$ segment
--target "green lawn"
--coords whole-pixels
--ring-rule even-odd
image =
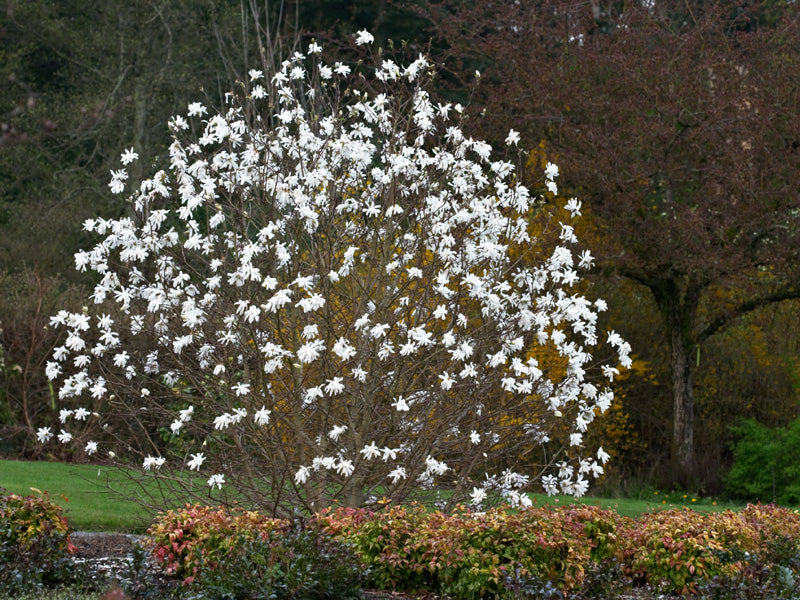
[[[744,507],[740,504],[725,502],[720,502],[712,498],[695,497],[681,492],[664,493],[660,492],[653,492],[652,496],[645,498],[608,498],[586,497],[578,499],[567,496],[560,496],[548,497],[544,495],[538,495],[532,496],[536,505],[550,504],[555,505],[565,505],[574,503],[589,504],[612,510],[623,516],[636,517],[647,512],[669,509],[680,509],[684,507],[699,511],[717,512],[728,509],[738,510]]]
[[[53,500],[63,507],[73,529],[91,531],[107,531],[140,532],[147,528],[154,515],[153,511],[145,510],[138,504],[109,489],[109,482],[114,489],[125,491],[128,496],[135,496],[139,485],[153,485],[151,480],[138,482],[122,476],[115,468],[44,462],[29,462],[0,460],[0,487],[19,494],[30,494],[32,488],[48,492]],[[631,499],[616,499],[589,497],[578,499],[566,496],[548,497],[544,495],[532,495],[535,504],[567,505],[573,503],[591,504],[614,510],[622,515],[634,517],[649,511],[686,507],[702,511],[717,511],[727,509],[741,509],[741,505],[717,502],[712,499],[694,497],[680,493],[653,492],[646,497]]]
[[[48,492],[52,500],[64,508],[64,513],[73,528],[77,530],[139,532],[145,530],[154,515],[134,502],[127,500],[121,495],[108,489],[108,482],[117,488],[135,493],[135,487],[126,481],[122,481],[114,468],[45,462],[32,462],[0,460],[0,487],[17,494],[29,495],[32,488]]]

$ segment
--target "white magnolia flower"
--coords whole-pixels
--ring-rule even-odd
[[[189,407],[180,411],[179,416],[179,421],[183,423],[190,421],[194,412],[194,406],[190,405]]]
[[[581,202],[574,198],[570,198],[566,204],[565,209],[570,212],[572,217],[580,216]]]
[[[328,380],[324,388],[325,393],[329,396],[334,396],[340,394],[345,388],[343,384],[343,377],[335,377],[329,380]]]
[[[165,459],[162,457],[155,457],[148,455],[143,461],[142,469],[148,471],[152,468],[158,469],[165,463]]]
[[[188,110],[188,116],[192,117],[195,116],[201,116],[207,114],[207,109],[201,103],[197,102],[189,103]]]
[[[406,471],[404,467],[398,467],[392,471],[387,475],[391,480],[391,484],[397,484],[400,479],[405,479],[407,476]]]
[[[250,393],[250,384],[240,382],[232,386],[232,390],[233,390],[236,396],[244,396]]]
[[[214,474],[209,477],[207,482],[210,488],[216,487],[221,490],[225,482],[225,478],[223,474]]]
[[[356,349],[350,344],[348,340],[341,336],[331,350],[336,354],[344,361],[348,360],[353,357],[356,353]]]
[[[306,340],[317,338],[319,335],[319,327],[317,323],[309,325],[304,327],[302,332],[301,337]]]
[[[361,449],[360,452],[366,460],[371,460],[380,456],[381,452],[379,448],[375,445],[374,441],[368,445]]]
[[[255,423],[258,425],[265,425],[269,423],[269,419],[271,411],[267,409],[262,405],[261,409],[257,411],[254,416]]]
[[[206,458],[203,453],[196,453],[198,454],[193,454],[191,460],[187,462],[187,466],[192,470],[199,470]]]
[[[328,432],[328,437],[334,441],[338,441],[338,440],[342,433],[343,433],[349,428],[346,426],[336,426]]]
[[[349,477],[354,472],[355,468],[353,462],[349,460],[340,460],[336,467],[336,472],[345,477]]]
[[[307,467],[301,466],[295,474],[295,484],[300,485],[306,483],[309,477],[310,471]]]
[[[97,452],[97,443],[93,441],[88,441],[85,446],[84,450],[86,454],[91,456]]]
[[[299,348],[296,354],[298,360],[303,364],[308,364],[314,362],[320,357],[322,350],[324,350],[324,343],[322,340],[316,339],[305,344]]]
[[[454,381],[449,373],[446,372],[439,375],[440,385],[443,390],[448,390],[452,388]]]
[[[358,45],[370,44],[374,41],[374,37],[369,32],[365,30],[361,30],[356,34],[355,39],[355,43]]]
[[[609,365],[602,365],[601,370],[602,368],[603,374],[610,380],[608,381],[613,381],[615,376],[619,374],[619,370],[616,368]]]
[[[229,413],[225,413],[218,416],[214,419],[214,430],[224,430],[228,428],[233,422],[233,417]]]
[[[325,305],[325,298],[319,294],[316,293],[312,295],[299,301],[296,306],[303,309],[305,313],[315,311],[321,308]]]
[[[305,404],[312,404],[316,399],[324,397],[324,393],[321,386],[316,386],[309,389],[305,391],[303,400]]]
[[[128,165],[139,158],[138,152],[137,154],[132,146],[124,152],[121,156],[121,161],[123,165]]]
[[[410,408],[405,399],[401,396],[391,403],[394,409],[400,412],[409,412]]]
[[[61,365],[56,362],[48,361],[46,367],[45,373],[47,377],[51,381],[55,379],[61,374],[62,370]]]
[[[476,506],[480,506],[485,500],[487,496],[486,490],[482,488],[474,487],[471,496],[471,504]]]
[[[49,427],[42,427],[37,430],[37,437],[40,443],[44,443],[52,439],[53,435]]]

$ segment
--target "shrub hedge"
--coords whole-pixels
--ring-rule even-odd
[[[690,595],[700,598],[796,598],[800,589],[800,516],[797,511],[772,505],[750,505],[738,512],[702,513],[684,509],[649,513],[635,519],[593,506],[534,507],[526,510],[495,509],[476,513],[462,507],[447,515],[415,504],[377,510],[338,508],[307,519],[279,520],[251,511],[194,505],[160,514],[149,531],[148,549],[154,562],[174,581],[180,582],[182,598],[296,598],[301,599],[358,598],[364,586],[401,591],[427,590],[453,598],[612,598],[631,588],[644,587],[659,593]],[[45,494],[22,497],[13,494],[0,496],[0,590],[7,591],[68,580],[72,551],[66,519]]]
[[[429,510],[419,504],[377,510],[342,508],[324,512],[306,521],[300,530],[290,522],[266,518],[255,513],[194,506],[162,515],[151,530],[154,557],[172,574],[184,578],[185,584],[201,583],[206,590],[249,575],[249,565],[257,565],[260,578],[269,582],[269,590],[294,589],[296,595],[303,587],[280,583],[291,579],[290,566],[302,558],[304,569],[329,578],[327,586],[339,585],[354,594],[361,584],[385,590],[437,592],[451,598],[606,598],[626,589],[644,586],[656,592],[722,598],[716,591],[729,586],[755,583],[775,593],[800,579],[800,516],[794,511],[772,505],[750,505],[740,512],[702,513],[686,509],[654,512],[633,520],[594,506],[535,507],[524,510],[496,509],[476,513],[462,507],[449,514]],[[315,540],[324,540],[325,551],[318,551],[315,542],[298,551],[292,531],[312,532]],[[343,583],[357,573],[363,577],[352,589]],[[331,565],[349,565],[332,576]]]
[[[396,590],[427,589],[460,598],[501,597],[522,597],[520,590],[540,590],[531,596],[540,598],[547,583],[575,598],[603,581],[607,587],[592,593],[611,594],[609,587],[624,588],[645,586],[663,593],[699,595],[709,582],[730,581],[748,572],[768,573],[788,581],[786,568],[794,575],[800,562],[800,517],[797,512],[772,505],[750,505],[741,512],[701,513],[686,509],[650,513],[636,519],[621,517],[612,511],[590,506],[536,507],[520,511],[498,509],[476,514],[462,509],[450,515],[425,511],[421,506],[397,507],[379,512],[341,508],[320,516],[330,534],[349,543],[369,570],[373,586]]]
[[[343,544],[324,531],[316,519],[288,521],[266,517],[257,512],[196,505],[188,505],[183,509],[161,513],[149,531],[148,545],[155,561],[166,573],[182,580],[185,597],[210,600],[263,598],[273,600],[359,599],[364,577],[356,556]]]
[[[6,494],[0,487],[0,592],[15,594],[28,590],[66,582],[74,581],[78,574],[71,557],[76,550],[70,540],[67,520],[63,517],[61,507],[50,501],[48,495],[37,490],[31,495]]]

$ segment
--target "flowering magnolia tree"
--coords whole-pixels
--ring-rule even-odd
[[[403,67],[385,58],[356,78],[345,64],[324,65],[316,43],[304,54],[296,53],[269,78],[257,70],[219,115],[196,103],[171,123],[170,167],[129,191],[125,169],[112,172],[111,192],[130,195],[135,215],[117,220],[91,219],[84,227],[102,238],[93,249],[76,254],[77,269],[97,272],[99,280],[91,297],[99,314],[60,312],[51,322],[66,329],[66,342],[57,348],[46,374],[60,381],[61,425],[40,428],[39,439],[76,443],[87,453],[128,460],[179,485],[199,486],[217,497],[232,492],[276,513],[299,507],[318,509],[335,502],[356,505],[420,495],[453,501],[469,497],[476,506],[494,497],[525,505],[530,488],[581,495],[609,456],[600,448],[584,448],[583,432],[612,402],[612,391],[587,379],[601,336],[596,329],[597,312],[605,307],[578,294],[579,270],[592,264],[588,250],[578,255],[572,226],[560,223],[560,243],[546,255],[528,231],[539,200],[517,181],[511,162],[492,159],[490,145],[464,136],[459,128],[460,106],[435,104],[425,90],[434,73],[424,56]],[[616,352],[615,362],[601,366],[607,380],[630,362],[628,345],[611,331],[606,340]],[[560,360],[540,365],[533,349],[550,346]],[[544,175],[549,192],[556,192],[557,167],[549,165]],[[138,158],[131,149],[121,156],[124,165]],[[566,209],[578,216],[581,204],[572,199]],[[372,36],[361,31],[356,43],[369,44]],[[511,130],[506,141],[513,150],[518,136]]]

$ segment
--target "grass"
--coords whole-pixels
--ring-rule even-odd
[[[576,499],[570,496],[555,496],[551,497],[540,495],[534,496],[535,505],[566,505],[576,503],[593,505],[612,510],[623,516],[637,517],[644,513],[662,510],[688,508],[699,511],[716,512],[727,510],[740,510],[744,506],[735,503],[718,501],[712,498],[702,498],[679,492],[666,493],[653,490],[651,494],[634,498],[608,498],[586,497]]]
[[[53,500],[64,508],[64,513],[74,529],[88,531],[140,532],[148,527],[155,514],[123,496],[135,496],[139,484],[114,468],[46,462],[31,462],[0,460],[0,486],[12,492],[24,495],[30,494],[32,488],[48,492]],[[608,498],[586,497],[577,500],[568,496],[556,496],[534,495],[535,505],[564,505],[575,503],[589,504],[613,510],[624,516],[634,517],[650,511],[686,507],[700,511],[739,510],[741,505],[719,502],[713,499],[696,497],[680,492],[666,492],[652,491],[635,498]],[[110,491],[109,486],[121,492]]]
[[[127,499],[119,492],[135,494],[135,487],[114,468],[45,462],[30,462],[2,460],[0,464],[0,486],[13,493],[28,495],[34,489],[49,493],[51,500],[63,507],[65,515],[74,529],[91,531],[140,532],[147,528],[152,520],[154,513]],[[121,492],[110,491],[110,485]]]

